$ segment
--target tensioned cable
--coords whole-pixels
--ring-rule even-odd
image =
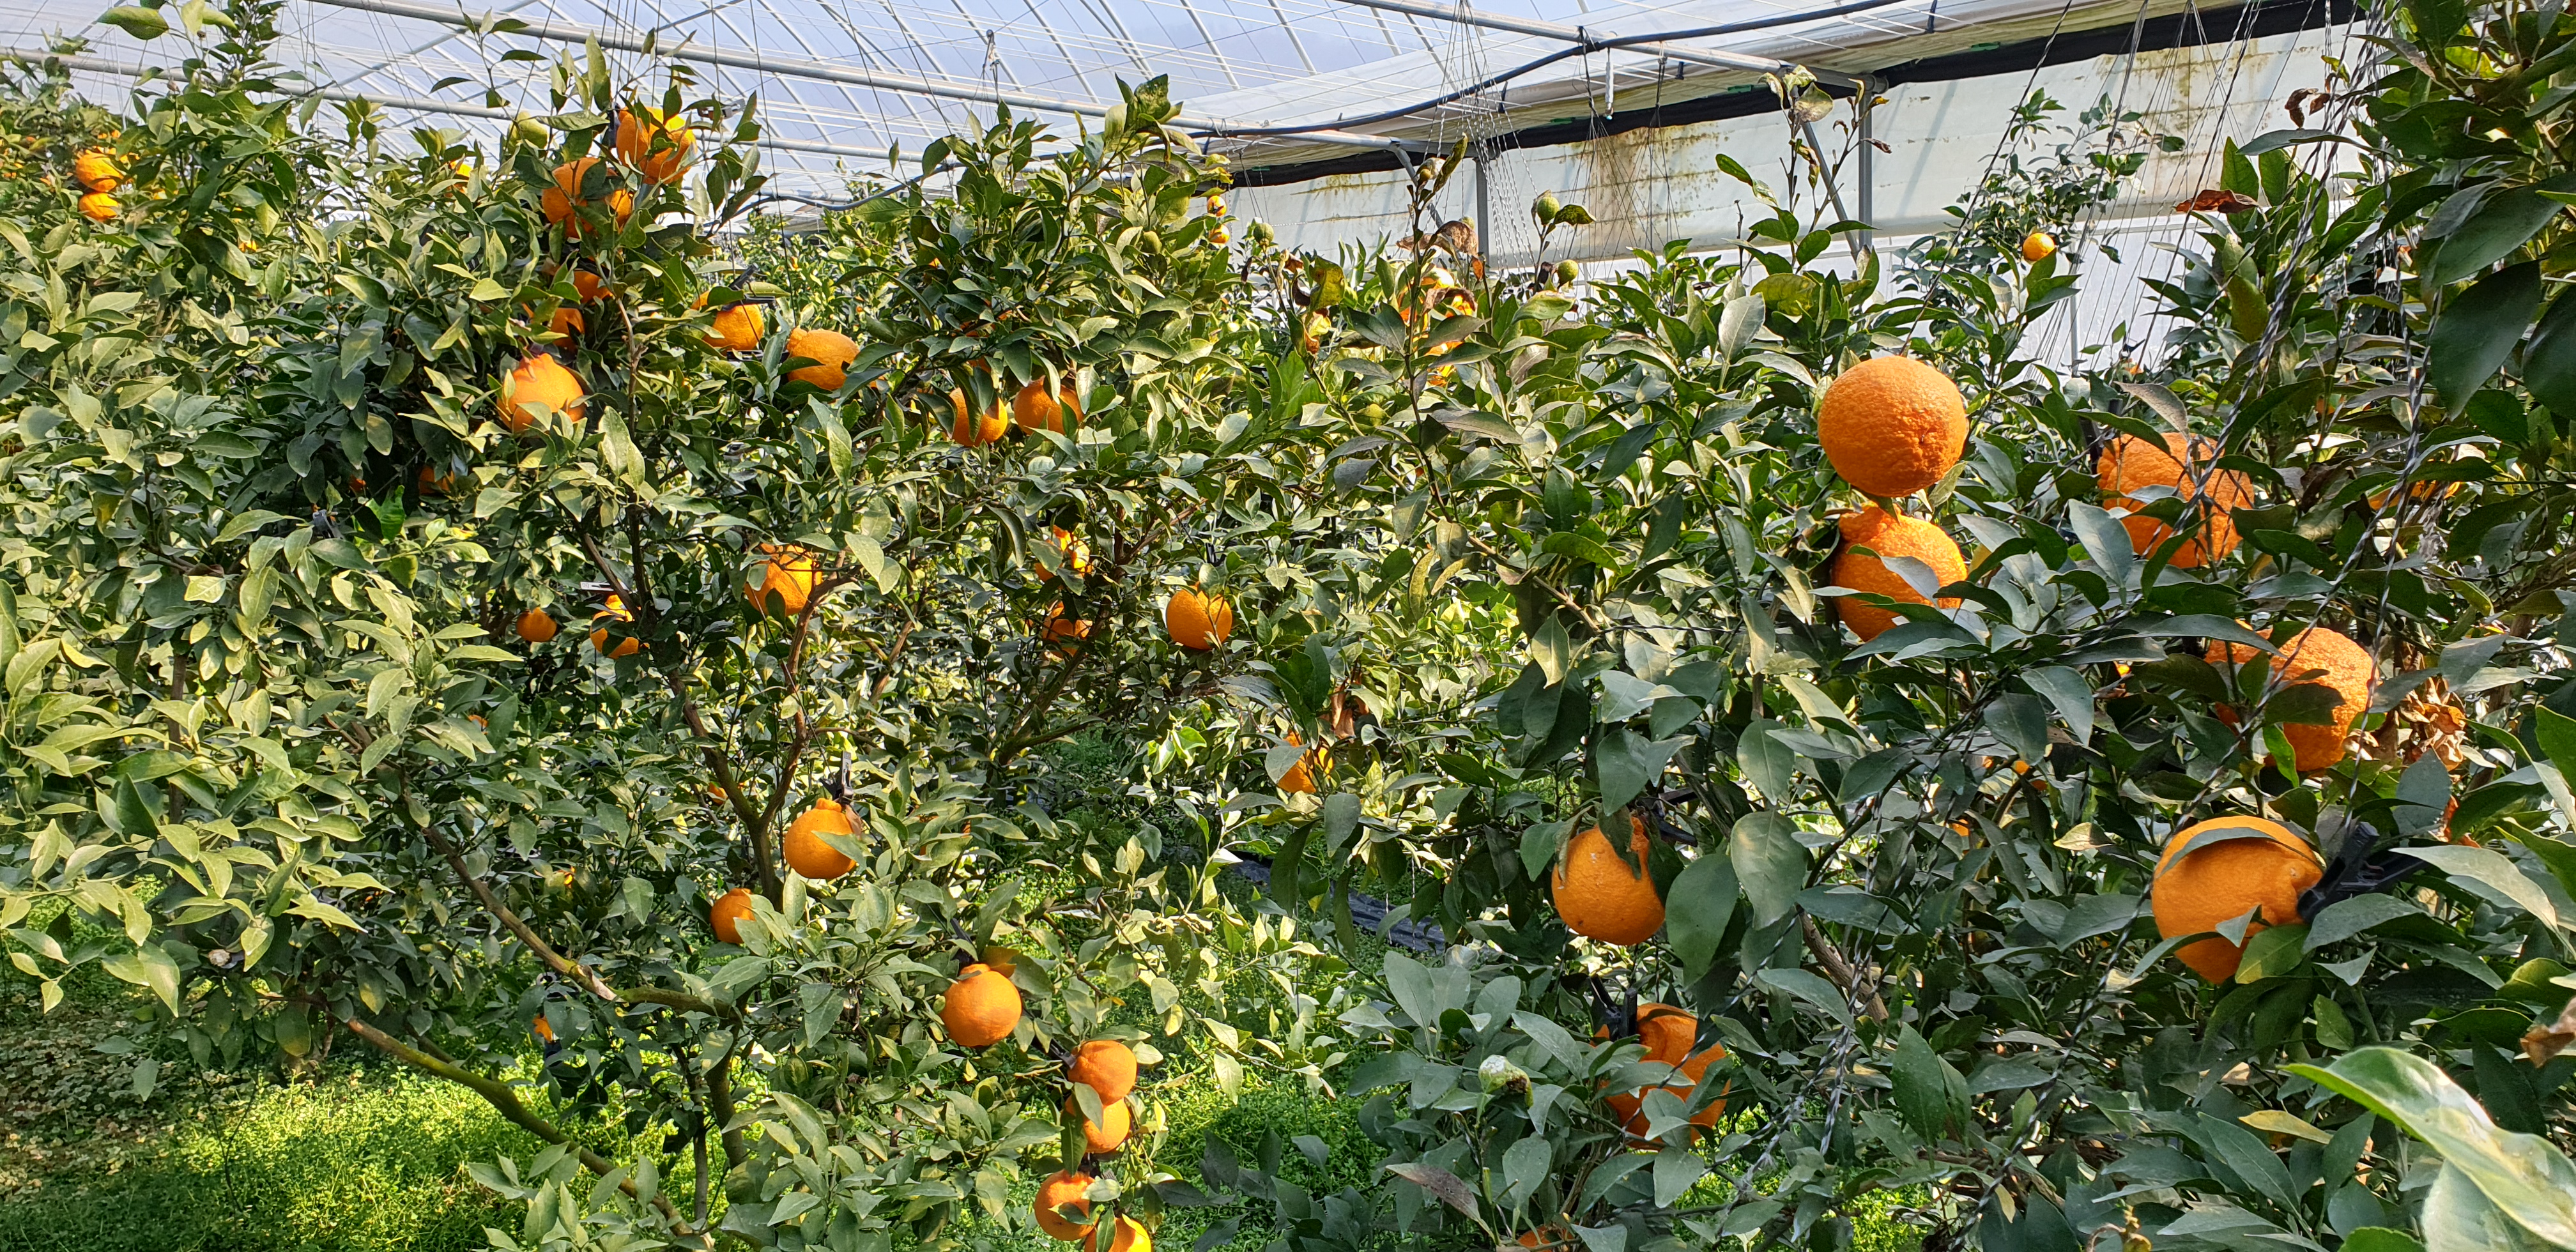
[[[1295,135],[1383,123],[1454,103],[1558,62],[1597,50],[1606,51],[1643,44],[1715,37],[1798,24],[1884,8],[1914,0],[1857,0],[1834,7],[1692,29],[1627,36],[1589,37],[1557,51],[1463,87],[1422,102],[1367,115],[1292,126],[1244,128],[1210,128],[1193,133],[1203,137],[1242,138]]]

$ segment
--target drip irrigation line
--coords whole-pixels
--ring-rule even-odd
[[[1596,50],[1607,51],[1644,44],[1713,37],[1760,30],[1871,11],[1912,0],[1857,0],[1829,8],[1698,28],[1624,36],[1586,37],[1582,41],[1466,86],[1420,102],[1357,117],[1346,117],[1327,122],[1289,126],[1234,128],[1210,128],[1193,132],[1196,137],[1221,138],[1287,137],[1395,121],[1478,94],[1545,67]]]

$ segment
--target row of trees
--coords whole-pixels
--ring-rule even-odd
[[[13,966],[45,990],[90,963],[153,993],[159,1059],[310,1058],[345,1037],[472,1088],[555,1148],[476,1175],[531,1209],[496,1246],[883,1248],[1033,1226],[1135,1251],[1172,1206],[1225,1206],[1293,1252],[1399,1243],[1639,1251],[1749,1240],[1837,1247],[1890,1202],[1939,1244],[2070,1249],[2116,1233],[2168,1245],[2576,1246],[2570,1097],[2576,844],[2569,841],[2560,413],[2576,413],[2562,64],[2576,24],[2524,3],[2395,13],[2388,54],[2243,149],[2191,205],[2202,247],[2160,295],[2183,329],[2153,374],[2048,368],[2021,337],[2076,293],[2082,216],[2117,193],[2148,142],[2135,117],[2087,113],[2055,157],[1999,170],[1953,229],[1896,253],[1730,165],[1769,210],[1734,252],[1667,252],[1578,294],[1554,274],[1478,274],[1471,238],[1424,215],[1455,160],[1421,165],[1413,249],[1291,256],[1223,212],[1224,171],[1174,131],[1159,82],[1070,139],[1013,118],[920,155],[944,175],[789,236],[755,220],[757,118],[674,77],[653,97],[594,57],[557,66],[553,107],[490,150],[275,92],[272,0],[113,15],[176,46],[182,83],[113,117],[32,70],[0,108],[29,157],[3,171],[0,656],[8,687],[0,906]],[[1282,1148],[1162,1161],[1155,1073],[1188,1055],[1230,1087],[1251,1069],[1363,1101],[1368,1185],[1318,1197],[1280,1177]],[[1364,960],[1358,894],[1389,898],[1459,946]],[[1067,1079],[1077,1045],[1109,1039],[1146,1062],[1133,1095]],[[612,1157],[549,1120],[587,1105],[668,1139]],[[1224,863],[1268,859],[1267,913],[1218,889]],[[1074,740],[1109,745],[1112,778],[1067,775]],[[1130,797],[1110,822],[1079,812],[1106,781]]]

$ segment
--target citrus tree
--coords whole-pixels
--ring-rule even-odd
[[[2165,297],[2184,327],[2159,373],[2061,374],[2019,352],[2024,329],[2071,293],[2070,221],[2136,163],[2117,146],[2069,174],[2006,170],[1956,234],[1843,274],[1816,262],[1858,226],[1779,205],[1737,254],[1659,255],[1576,303],[1544,281],[1475,282],[1434,251],[1357,267],[1297,257],[1304,335],[1327,323],[1311,383],[1326,416],[1304,444],[1382,518],[1338,601],[1377,611],[1317,627],[1316,656],[1382,656],[1367,765],[1258,817],[1285,896],[1331,912],[1352,888],[1396,894],[1473,945],[1430,967],[1394,958],[1340,1019],[1371,1047],[1348,1082],[1387,1157],[1384,1183],[1318,1203],[1221,1159],[1208,1172],[1270,1194],[1293,1244],[1354,1247],[1395,1231],[1590,1251],[1725,1242],[1847,1243],[1854,1213],[1902,1212],[1938,1243],[2070,1248],[2115,1235],[2174,1247],[2262,1240],[2492,1247],[2567,1239],[2569,896],[2576,876],[2558,753],[2563,563],[2547,494],[2566,359],[2548,283],[2567,239],[2550,77],[2568,32],[2553,9],[2410,10],[2389,60],[2227,160],[2221,182],[2190,200],[2206,251]],[[1477,669],[1407,675],[1404,658],[1479,629],[1504,635]],[[2363,171],[2349,180],[2292,154],[2345,150]],[[1411,606],[1449,589],[1426,632]]]
[[[114,140],[10,189],[41,208],[8,227],[11,504],[0,636],[12,677],[6,914],[13,963],[54,1001],[65,973],[92,964],[154,993],[138,1088],[180,1047],[202,1064],[317,1056],[345,1036],[474,1090],[552,1149],[477,1174],[531,1209],[506,1246],[708,1246],[723,1232],[762,1246],[872,1247],[940,1235],[950,1220],[1080,1223],[1125,1248],[1164,1204],[1152,1039],[1189,1044],[1237,1008],[1236,973],[1317,956],[1278,927],[1249,925],[1214,889],[1221,858],[1168,856],[1197,830],[1070,825],[1039,749],[1105,727],[1162,729],[1215,688],[1234,618],[1216,538],[1286,507],[1288,484],[1237,469],[1248,323],[1202,198],[1221,178],[1169,132],[1159,83],[1071,144],[1008,118],[927,156],[956,170],[955,193],[879,201],[823,300],[748,263],[727,232],[762,191],[750,111],[620,78],[594,56],[557,65],[552,114],[521,119],[498,152],[279,95],[263,57],[275,6],[247,1],[219,10],[119,10],[130,31],[185,43],[175,90],[145,94]],[[634,1150],[572,1140],[552,1109],[621,1116]],[[56,79],[12,105],[78,135]],[[1041,1212],[1007,1204],[1020,1176],[1056,1170]],[[541,1075],[512,1073],[531,1032],[546,1057]]]

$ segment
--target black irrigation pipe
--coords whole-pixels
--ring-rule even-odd
[[[1406,918],[1396,920],[1390,928],[1385,922],[1393,907],[1364,893],[1352,892],[1348,897],[1352,923],[1360,929],[1379,936],[1392,946],[1416,952],[1438,952],[1446,949],[1446,940],[1440,927]],[[1255,884],[1267,887],[1272,869],[1267,861],[1247,856],[1227,867]]]

